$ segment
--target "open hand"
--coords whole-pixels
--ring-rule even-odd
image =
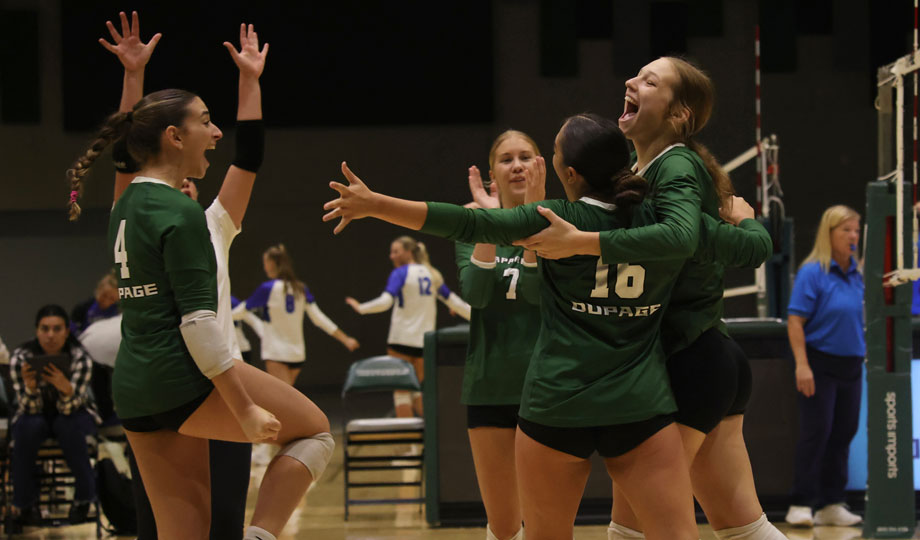
[[[795,372],[797,390],[802,393],[806,397],[812,397],[815,393],[815,385],[813,373],[810,366],[806,365],[797,365]]]
[[[324,204],[324,208],[327,212],[322,219],[325,223],[337,218],[341,218],[334,230],[334,234],[339,234],[352,220],[368,217],[373,207],[375,194],[348,168],[347,163],[343,161],[341,167],[343,174],[348,182],[348,186],[334,181],[329,183],[330,187],[339,193],[340,197]]]
[[[240,49],[239,53],[230,42],[224,42],[223,44],[228,50],[234,62],[240,70],[241,75],[258,79],[263,71],[269,47],[268,43],[264,44],[261,51],[259,49],[258,36],[252,24],[241,24],[240,29]]]
[[[119,33],[111,21],[106,21],[106,25],[114,42],[110,43],[101,37],[98,41],[104,48],[118,57],[125,70],[129,72],[143,70],[150,58],[157,44],[162,37],[162,33],[157,33],[145,44],[140,38],[138,14],[135,10],[132,14],[132,20],[130,24],[124,11],[119,13],[121,24],[121,32]]]
[[[549,226],[540,232],[529,237],[517,240],[513,244],[535,252],[541,257],[548,259],[560,259],[580,254],[574,249],[573,239],[581,232],[574,226],[556,215],[552,210],[538,206],[538,212],[550,222]]]
[[[546,196],[545,182],[546,178],[546,172],[545,159],[541,156],[536,156],[534,166],[525,168],[524,172],[526,189],[524,202],[527,204],[545,200]]]
[[[483,183],[479,169],[475,165],[468,168],[468,182],[473,201],[477,205],[476,208],[483,208],[487,209],[496,208],[500,208],[500,204],[498,183],[494,181],[491,182],[488,193],[486,190]]]

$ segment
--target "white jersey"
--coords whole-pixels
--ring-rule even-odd
[[[265,282],[243,303],[234,310],[234,317],[242,318],[246,310],[256,310],[263,322],[261,341],[261,355],[264,360],[295,363],[304,361],[306,357],[303,335],[303,316],[306,311],[312,323],[332,336],[339,328],[322,313],[309,289],[304,287],[303,294],[296,295],[287,288],[283,280],[275,279]]]
[[[234,238],[241,232],[241,228],[237,228],[226,210],[217,196],[205,212],[207,224],[214,250],[216,260],[217,278],[218,307],[216,315],[217,321],[222,333],[226,337],[229,349],[233,358],[242,359],[241,353],[233,323],[229,269],[229,249]]]
[[[241,319],[234,315],[233,323],[237,341],[241,352],[245,353],[252,350],[251,344],[243,331],[242,326],[244,322],[254,331],[257,336],[261,339],[263,334],[263,322],[256,315],[248,311],[244,311]],[[231,305],[235,312],[241,302],[235,296],[231,296]]]
[[[89,325],[80,335],[78,339],[95,362],[114,368],[117,354],[121,341],[121,331],[122,313],[115,316],[98,320]]]
[[[360,305],[359,310],[362,314],[380,312],[384,311],[392,306],[391,320],[387,343],[391,345],[399,345],[418,348],[422,348],[425,333],[434,330],[436,325],[436,300],[441,300],[462,316],[468,320],[470,315],[469,305],[449,290],[443,282],[434,277],[427,266],[415,263],[409,263],[393,270],[390,275],[384,292],[380,297]]]

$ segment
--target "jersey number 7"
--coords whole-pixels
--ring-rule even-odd
[[[116,237],[114,248],[114,262],[121,265],[120,272],[121,279],[126,279],[130,278],[130,273],[127,265],[128,261],[128,255],[126,249],[124,236],[125,234],[126,220],[124,219],[120,221]]]
[[[631,265],[627,263],[621,263],[616,266],[617,277],[615,287],[615,293],[619,298],[628,299],[638,298],[644,292],[645,269],[639,265]],[[593,298],[609,298],[609,264],[603,264],[599,257],[596,272],[596,284],[590,295]]]

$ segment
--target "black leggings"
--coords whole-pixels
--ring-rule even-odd
[[[667,362],[669,377],[678,409],[674,416],[676,422],[707,434],[727,416],[743,414],[752,391],[752,376],[748,359],[736,342],[716,329],[710,328],[688,347],[671,356]]]

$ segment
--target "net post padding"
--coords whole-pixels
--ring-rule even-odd
[[[868,538],[900,538],[912,536],[916,526],[913,478],[912,417],[910,372],[912,355],[911,325],[911,305],[912,287],[906,286],[887,288],[882,285],[886,271],[895,267],[895,254],[910,242],[910,237],[898,236],[894,225],[898,215],[909,216],[910,201],[898,196],[891,182],[875,181],[867,186],[865,285],[868,400],[867,434],[868,446],[868,481],[866,497],[866,513],[863,535]],[[897,200],[902,203],[901,212],[897,211]]]

